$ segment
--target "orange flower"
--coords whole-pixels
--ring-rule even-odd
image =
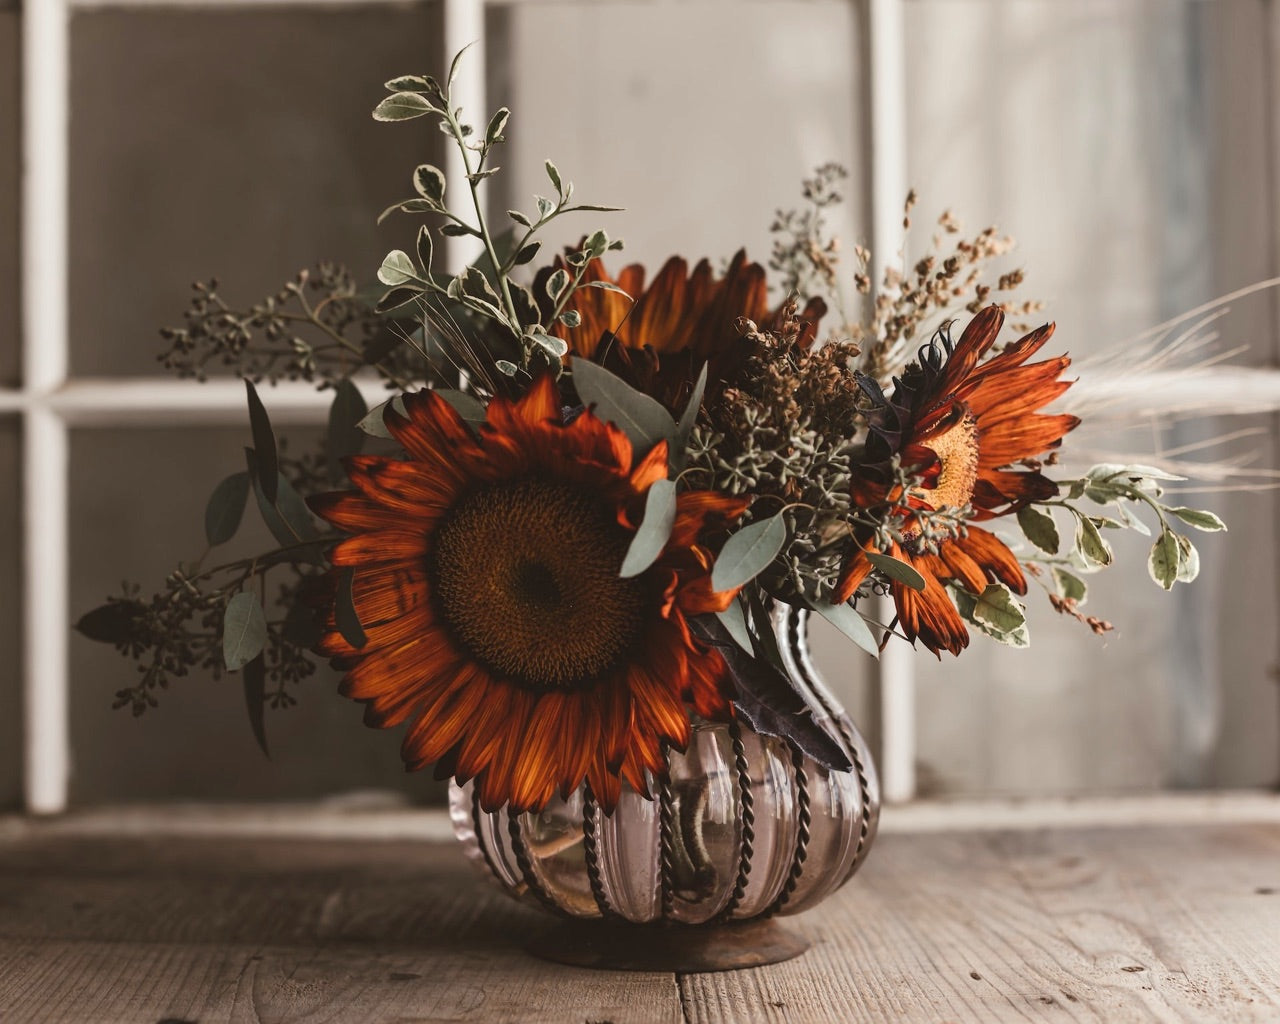
[[[389,411],[386,424],[407,453],[407,460],[357,455],[346,462],[354,490],[314,498],[315,511],[351,536],[333,547],[330,589],[336,596],[339,574],[352,570],[351,598],[368,642],[356,649],[340,633],[331,603],[320,650],[347,671],[341,691],[366,705],[366,723],[383,728],[410,721],[401,753],[411,771],[436,761],[438,774],[476,780],[483,808],[536,809],[587,779],[603,807],[612,808],[620,792],[620,776],[643,792],[646,772],[665,771],[664,747],[684,748],[691,734],[686,700],[705,718],[730,716],[724,661],[690,637],[685,617],[725,608],[733,594],[712,592],[708,581],[712,556],[700,541],[705,529],[721,528],[744,511],[745,501],[704,491],[680,493],[672,536],[654,566],[632,579],[618,575],[650,485],[667,477],[667,445],[660,444],[635,466],[626,435],[587,411],[565,426],[555,383],[544,374],[518,402],[494,398],[478,438],[445,400],[428,391],[406,396],[407,420]]]
[[[996,518],[1057,494],[1057,486],[1036,469],[1016,466],[1054,447],[1080,422],[1076,416],[1037,413],[1071,386],[1059,378],[1070,362],[1065,356],[1030,364],[1026,362],[1051,338],[1054,325],[1042,326],[983,363],[1003,324],[1004,314],[994,305],[976,315],[953,348],[946,334],[921,350],[920,362],[909,367],[881,411],[868,444],[868,462],[854,487],[855,502],[862,507],[894,505],[904,543],[892,543],[884,553],[911,563],[926,582],[922,592],[893,580],[890,584],[901,626],[910,640],[918,638],[936,654],[943,648],[957,655],[968,643],[968,631],[942,584],[951,582],[980,595],[989,582],[1000,581],[1022,595],[1027,583],[1015,556],[992,532],[967,524],[957,536],[936,539],[937,553],[930,552],[922,540],[919,519],[913,511],[971,507],[973,522]],[[864,552],[875,549],[873,539],[866,539],[845,564],[835,598],[847,601],[873,568]],[[884,466],[895,452],[919,480],[906,495],[896,494]]]
[[[743,317],[765,328],[776,324],[781,310],[769,310],[765,268],[747,261],[745,250],[738,250],[722,278],[714,275],[709,261],[703,258],[690,273],[685,258],[671,256],[646,288],[644,266],[634,263],[611,278],[597,259],[589,263],[582,284],[612,284],[627,294],[592,286],[581,287],[569,303],[582,317],[577,328],[557,327],[557,332],[568,342],[572,354],[600,363],[678,413],[704,363],[709,363],[708,392],[714,395],[721,383],[730,381],[750,350],[735,325]],[[822,300],[811,300],[801,315],[808,322],[799,340],[803,348],[811,344],[826,308]],[[545,297],[543,283],[554,268],[545,269],[534,292]]]

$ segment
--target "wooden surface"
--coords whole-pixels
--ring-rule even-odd
[[[545,1021],[549,1022],[814,1021],[865,1022],[1134,1021],[1280,1021],[1280,821],[1271,820],[981,831],[889,831],[880,838],[862,875],[821,908],[785,921],[814,943],[807,955],[783,965],[714,975],[612,974],[557,966],[532,959],[520,950],[548,920],[506,899],[471,870],[451,843],[425,838],[339,839],[194,830],[187,824],[165,835],[135,827],[117,836],[98,825],[0,823],[0,1021],[201,1022]]]

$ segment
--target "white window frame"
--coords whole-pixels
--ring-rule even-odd
[[[22,586],[24,617],[23,688],[24,701],[23,786],[26,811],[39,815],[62,813],[67,807],[71,759],[69,716],[69,429],[74,426],[180,423],[202,425],[241,421],[244,395],[238,381],[213,381],[200,388],[162,377],[71,380],[69,376],[68,277],[69,32],[72,10],[107,7],[253,6],[257,0],[27,0],[22,9],[22,233],[23,373],[21,387],[0,389],[0,415],[17,415],[21,419],[24,564]],[[868,36],[872,250],[883,259],[903,247],[901,201],[907,190],[904,7],[909,0],[849,0],[866,4]],[[903,644],[890,644],[879,664],[879,764],[885,801],[902,803],[915,797],[915,718],[913,652]],[[467,43],[480,42],[461,69],[459,87],[475,108],[484,109],[484,17],[486,6],[539,0],[444,0],[444,30],[436,62],[441,65]],[[324,398],[307,385],[284,385],[273,391],[273,411],[285,419],[324,422]],[[1275,408],[1280,408],[1280,374],[1264,370],[1261,386]],[[470,259],[471,239],[451,239],[448,258],[455,267]],[[450,153],[449,177],[462,177],[460,156]],[[1260,371],[1241,370],[1256,394]],[[336,0],[286,0],[316,6]]]

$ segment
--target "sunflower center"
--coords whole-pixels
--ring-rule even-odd
[[[434,589],[444,621],[475,658],[503,677],[537,691],[576,689],[592,684],[630,653],[639,638],[647,588],[638,578],[622,579],[618,573],[631,538],[605,503],[585,488],[552,481],[525,480],[498,484],[463,497],[438,532],[433,557]]]
[[[936,436],[920,442],[936,454],[940,469],[933,488],[922,494],[933,508],[959,508],[967,505],[972,497],[977,479],[979,455],[977,420],[967,409],[951,425]]]

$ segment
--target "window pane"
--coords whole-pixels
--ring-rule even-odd
[[[17,806],[21,803],[22,721],[21,561],[20,513],[17,490],[11,483],[19,479],[20,437],[17,421],[11,417],[0,417],[0,476],[11,482],[4,500],[0,501],[0,649],[5,652],[5,669],[0,675],[0,810]]]
[[[369,115],[388,77],[434,64],[440,29],[439,4],[273,10],[104,10],[76,13],[72,26],[71,315],[72,367],[75,374],[158,374],[159,326],[180,324],[193,281],[218,276],[228,301],[248,305],[276,291],[300,269],[322,259],[346,262],[360,282],[372,280],[383,255],[415,230],[402,221],[374,226],[379,211],[409,194],[412,169],[438,152],[440,135],[426,120],[407,125],[376,125]]]
[[[19,96],[21,67],[19,17],[16,12],[4,9],[7,5],[0,2],[0,387],[19,384],[20,363],[19,194],[21,157]]]
[[[863,190],[856,159],[862,131],[862,80],[855,58],[859,45],[856,5],[847,0],[771,3],[726,0],[660,5],[624,0],[606,3],[521,3],[494,10],[489,27],[490,106],[509,104],[513,109],[504,164],[509,173],[493,180],[508,191],[493,203],[529,210],[533,194],[548,192],[543,162],[551,155],[582,201],[627,207],[624,213],[580,216],[558,232],[566,243],[598,225],[627,242],[620,259],[656,265],[675,252],[694,260],[707,255],[716,266],[745,244],[751,257],[765,263],[769,250],[769,225],[776,207],[800,206],[800,181],[819,164],[836,159],[853,172],[844,194],[857,198]],[[834,226],[847,240],[863,233],[863,211],[855,199],[834,218]]]
[[[136,800],[201,798],[221,800],[290,799],[375,787],[435,799],[443,790],[427,773],[405,774],[399,759],[399,734],[364,727],[361,706],[336,694],[337,676],[325,668],[291,689],[300,703],[289,710],[266,711],[266,728],[273,758],[270,762],[258,750],[249,725],[238,673],[215,682],[199,669],[159,693],[159,705],[135,720],[127,709],[111,710],[114,693],[136,683],[136,666],[111,647],[75,635],[71,645],[73,772],[71,799],[78,805]],[[119,592],[122,578],[139,582],[145,595],[158,591],[178,560],[191,562],[203,551],[203,508],[216,482],[242,468],[245,429],[102,429],[73,431],[71,477],[73,619]],[[207,567],[275,547],[250,507],[237,539],[211,554]],[[288,429],[289,450],[300,453],[317,442],[315,430]],[[270,595],[285,578],[282,571],[267,586]]]
[[[910,174],[922,197],[920,224],[949,205],[974,229],[993,221],[1020,239],[1016,265],[1028,268],[1027,296],[1045,299],[1063,349],[1083,358],[1219,294],[1270,276],[1270,229],[1257,230],[1259,212],[1271,209],[1265,147],[1270,131],[1264,99],[1267,31],[1263,5],[1045,0],[915,0],[907,6]],[[1104,791],[1172,785],[1254,785],[1275,782],[1278,710],[1271,669],[1275,662],[1275,497],[1268,494],[1187,497],[1187,504],[1213,504],[1232,525],[1228,536],[1197,534],[1204,569],[1196,585],[1165,594],[1148,581],[1144,568],[1149,540],[1128,536],[1115,545],[1121,566],[1094,578],[1087,611],[1118,623],[1119,630],[1104,640],[1051,611],[1033,583],[1029,596],[1033,650],[1008,652],[976,639],[959,662],[920,659],[920,750],[923,789],[951,793]],[[1217,424],[1150,424],[1123,437],[1101,432],[1069,438],[1068,446],[1135,451],[1177,447],[1243,425],[1227,421]],[[1230,343],[1253,342],[1252,361],[1270,361],[1275,329],[1265,297],[1242,303],[1219,326]],[[1247,442],[1275,466],[1273,421],[1259,418],[1264,434]]]

